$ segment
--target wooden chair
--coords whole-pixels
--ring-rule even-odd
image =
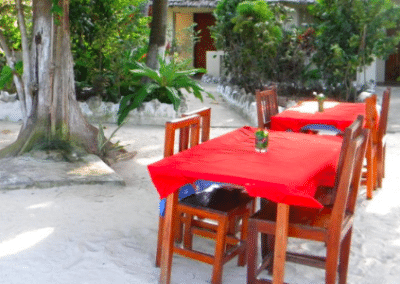
[[[337,274],[339,274],[339,283],[346,283],[347,274],[355,207],[361,174],[362,165],[368,137],[368,129],[362,129],[360,134],[351,140],[343,151],[344,164],[339,176],[339,182],[337,186],[337,195],[333,206],[327,206],[320,210],[302,207],[291,206],[290,211],[288,233],[289,237],[305,239],[326,243],[327,252],[325,257],[296,253],[287,252],[286,260],[319,268],[325,269],[325,283],[331,284],[336,283]],[[274,241],[270,238],[268,254],[263,259],[261,265],[257,266],[258,252],[258,234],[263,233],[273,237],[276,232],[276,204],[271,202],[268,206],[264,207],[252,216],[249,221],[248,254],[248,266],[247,283],[272,283],[272,281],[257,278],[258,274],[266,268],[272,269]],[[352,132],[349,127],[345,132]],[[344,133],[349,137],[354,134]]]
[[[382,180],[384,176],[384,169],[386,146],[386,135],[388,115],[390,99],[391,89],[387,88],[384,92],[383,97],[381,111],[379,115],[376,109],[377,98],[375,94],[365,99],[366,105],[366,126],[371,132],[370,139],[367,148],[367,161],[366,170],[363,175],[366,177],[367,191],[367,198],[371,199],[375,189],[382,186]]]
[[[389,107],[390,103],[391,89],[387,88],[384,92],[383,97],[379,123],[377,147],[377,187],[380,188],[382,187],[382,180],[385,176],[385,167],[386,145],[386,135],[388,119]]]
[[[168,157],[174,155],[174,150],[175,134],[176,130],[180,130],[179,145],[179,152],[187,149],[191,147],[199,144],[200,125],[201,121],[199,116],[195,115],[181,119],[177,119],[166,123],[165,130],[164,157]],[[165,199],[160,201],[160,211],[159,222],[158,237],[156,259],[156,266],[159,267],[161,259],[163,229],[164,225],[164,221]],[[186,189],[192,193],[196,191],[193,186],[189,185]],[[180,188],[180,193],[185,191],[185,189]],[[180,195],[181,199],[187,196],[185,195]],[[179,228],[180,224],[178,222],[177,229]],[[181,236],[177,236],[178,239]],[[184,139],[185,143],[182,142]],[[179,232],[182,230],[178,230]]]
[[[182,113],[182,117],[185,117],[193,115],[199,115],[201,118],[201,139],[200,139],[202,143],[208,141],[210,137],[211,116],[211,109],[210,107],[206,108],[206,107],[191,112],[187,112],[183,114]]]
[[[366,107],[366,121],[365,125],[370,131],[370,135],[369,140],[367,145],[366,156],[366,163],[362,177],[363,177],[363,182],[367,187],[367,199],[371,199],[373,190],[376,189],[377,179],[377,168],[376,155],[376,149],[373,145],[373,141],[378,141],[378,132],[379,116],[376,108],[377,102],[377,95],[373,94],[365,99]]]
[[[189,112],[184,113],[180,116],[185,117],[195,115],[196,115],[200,116],[201,122],[200,127],[201,125],[201,135],[200,139],[201,143],[208,141],[210,137],[211,117],[211,108],[209,107],[205,107],[200,109]],[[180,243],[183,239],[182,240],[183,234],[183,226],[184,220],[182,219],[186,216],[181,215],[183,216],[180,216],[181,220],[179,221],[178,230],[176,233],[176,241]],[[203,184],[197,185],[196,184],[196,189],[202,188],[204,183],[208,183],[210,185],[209,186],[217,184],[218,183],[214,183],[206,181],[199,181]],[[185,137],[188,137],[188,135],[184,135],[179,139],[180,143],[187,144],[187,141],[185,141]]]
[[[339,158],[337,167],[337,171],[335,179],[335,183],[334,187],[330,187],[322,186],[318,188],[315,197],[322,205],[327,206],[333,205],[336,195],[336,191],[338,187],[339,182],[339,178],[343,170],[344,164],[344,159],[346,150],[348,147],[351,140],[355,137],[360,134],[363,128],[364,117],[360,114],[357,118],[348,128],[350,131],[345,132],[343,136],[342,144]]]
[[[275,84],[269,88],[262,91],[256,89],[256,100],[258,120],[258,128],[264,129],[266,128],[270,128],[271,116],[278,114],[278,107],[277,90]]]
[[[185,233],[183,243],[183,247],[175,244],[173,252],[189,258],[204,262],[213,265],[212,283],[221,283],[222,279],[222,272],[223,264],[238,255],[238,265],[244,266],[246,262],[246,252],[247,224],[253,205],[254,199],[236,189],[231,189],[224,188],[218,192],[219,197],[223,202],[212,203],[207,206],[203,206],[199,203],[195,194],[189,196],[178,201],[176,216],[185,223],[184,227]],[[167,157],[173,155],[175,131],[180,129],[179,142],[179,151],[185,150],[199,143],[200,116],[196,115],[182,118],[166,123],[165,146],[164,156]],[[192,241],[193,235],[199,235],[216,240],[216,245],[214,255],[209,254],[197,251],[192,248]],[[156,266],[160,266],[161,253],[163,248],[162,239],[164,228],[164,218],[160,215],[156,262]],[[232,223],[237,223],[237,220],[241,220],[240,233],[239,237],[231,233]],[[214,220],[214,224],[207,225],[203,220]],[[179,233],[180,229],[175,227],[175,238]],[[178,227],[180,222],[175,222]],[[186,140],[187,144],[181,142]],[[195,215],[198,219],[194,218]]]

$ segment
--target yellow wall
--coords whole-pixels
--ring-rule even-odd
[[[191,33],[189,28],[194,24],[193,17],[194,19],[194,13],[211,13],[214,9],[206,8],[196,8],[174,7],[169,7],[168,10],[168,24],[167,41],[172,43],[174,37],[177,42],[177,51],[182,59],[192,59],[192,65],[193,67],[194,51],[193,36]],[[175,24],[175,29],[173,28]]]
[[[193,38],[192,29],[189,28],[193,25],[193,13],[186,13],[174,12],[175,18],[175,35],[177,47],[177,51],[180,56],[185,59],[193,57]]]

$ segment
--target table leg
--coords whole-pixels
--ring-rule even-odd
[[[174,240],[174,224],[176,212],[176,208],[178,201],[178,193],[176,192],[171,194],[167,197],[164,221],[164,232],[162,241],[161,258],[160,269],[161,267],[160,280],[159,284],[168,284],[170,283],[172,263],[173,252]]]
[[[273,284],[279,284],[283,283],[284,279],[284,274],[286,255],[287,241],[288,235],[289,213],[289,205],[281,203],[278,203],[277,212],[276,229],[275,240],[273,274]]]

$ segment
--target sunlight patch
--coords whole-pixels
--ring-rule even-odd
[[[380,215],[384,215],[390,213],[392,210],[397,209],[397,211],[400,206],[399,202],[400,196],[400,192],[397,190],[392,190],[392,188],[385,188],[384,190],[380,189],[378,191],[374,192],[375,195],[372,200],[370,200],[368,206],[367,204],[366,212],[371,213],[379,214]]]
[[[27,207],[26,209],[34,209],[43,208],[50,207],[51,204],[53,204],[53,202],[45,202],[43,203],[35,204]]]
[[[89,176],[97,176],[111,174],[113,173],[113,170],[101,161],[102,162],[98,161],[100,162],[91,163],[87,165],[74,169],[68,172],[68,174],[74,175]]]
[[[164,157],[160,156],[155,156],[157,157],[144,158],[136,159],[136,162],[142,165],[146,166],[150,164],[158,161],[162,159]]]
[[[151,145],[147,146],[140,148],[140,151],[150,151],[157,150],[161,148],[161,145]]]
[[[19,235],[14,238],[0,243],[0,257],[8,256],[13,255],[32,247],[49,236],[55,229],[51,227],[26,232]]]

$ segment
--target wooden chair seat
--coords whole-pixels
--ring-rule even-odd
[[[333,206],[325,206],[324,208],[320,209],[301,207],[292,206],[290,209],[289,218],[289,237],[296,237],[296,229],[299,226],[304,227],[309,226],[311,231],[319,230],[325,234],[329,228],[331,218],[333,210]],[[269,202],[267,206],[264,202],[263,209],[251,216],[251,218],[261,219],[267,222],[269,221],[268,225],[271,230],[275,230],[275,226],[277,207],[277,203]],[[350,221],[350,215],[345,216],[344,220]],[[318,238],[314,240],[325,241],[324,239]]]
[[[245,254],[246,252],[247,224],[252,208],[253,199],[246,194],[239,192],[235,189],[232,190],[223,188],[220,192],[215,201],[206,207],[202,206],[198,201],[194,195],[181,200],[179,206],[179,210],[185,212],[184,222],[185,226],[185,231],[183,243],[183,249],[178,249],[180,254],[186,256],[211,264],[213,264],[217,261],[223,264],[239,254],[238,265],[243,267],[246,262]],[[216,240],[216,250],[223,250],[221,255],[216,251],[215,256],[192,249],[192,240],[194,235]],[[242,221],[240,228],[240,236],[237,236],[237,230],[230,228],[237,225],[238,219]],[[221,279],[217,279],[213,279],[212,283],[220,283]],[[214,223],[208,221],[213,219]]]
[[[332,284],[336,283],[337,274],[339,274],[339,283],[344,284],[347,280],[347,274],[353,225],[353,219],[361,174],[362,165],[368,138],[368,129],[361,129],[357,135],[350,127],[345,130],[345,137],[351,137],[341,151],[341,157],[344,161],[341,170],[337,172],[338,180],[336,187],[336,195],[333,206],[326,206],[322,209],[317,209],[291,206],[289,213],[288,237],[311,240],[325,243],[327,250],[326,256],[321,256],[292,252],[288,252],[283,260],[325,269],[325,283]],[[273,283],[267,279],[259,279],[258,275],[265,269],[272,271],[275,241],[277,204],[272,202],[266,202],[259,211],[252,215],[249,221],[248,254],[248,266],[247,283],[251,284],[266,283]],[[258,260],[258,233],[266,234],[262,240],[264,247],[261,264]]]

